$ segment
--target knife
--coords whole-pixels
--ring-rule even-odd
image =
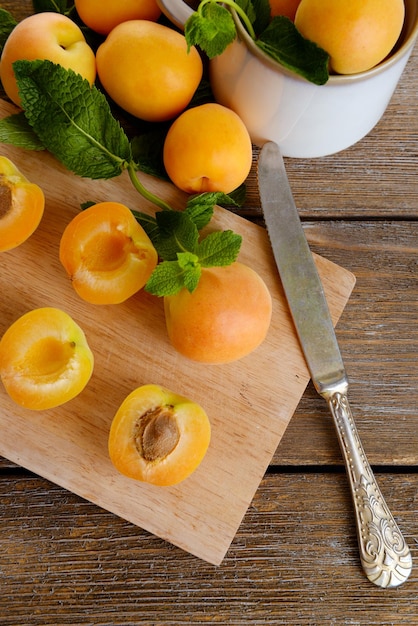
[[[380,491],[361,443],[347,399],[348,381],[320,278],[301,223],[288,180],[283,159],[278,145],[272,142],[266,142],[261,149],[258,160],[258,181],[261,205],[275,260],[299,340],[315,389],[326,401],[333,417],[341,450],[345,463],[353,501],[361,564],[368,579],[378,587],[395,587],[407,580],[412,568],[411,553]]]

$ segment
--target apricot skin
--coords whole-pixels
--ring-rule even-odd
[[[123,0],[123,2],[112,0],[75,0],[75,5],[77,12],[83,23],[96,32],[103,35],[109,34],[111,30],[121,23],[129,20],[140,19],[146,19],[151,21],[155,21],[160,17],[161,13],[156,0]]]
[[[72,70],[81,75],[91,84],[95,81],[96,73],[96,65],[94,52],[88,45],[80,28],[69,18],[61,14],[49,12],[44,12],[31,15],[20,22],[13,30],[7,39],[2,52],[0,64],[0,78],[7,96],[18,106],[22,106],[12,65],[17,60],[28,60],[45,59]]]
[[[329,53],[330,57],[330,68],[333,72],[341,74],[353,74],[366,71],[377,65],[389,54],[399,37],[403,26],[405,11],[404,0],[327,0],[302,0],[296,12],[295,25],[303,36],[313,41]]]
[[[244,124],[237,114],[228,108],[216,103],[209,103],[191,108],[181,114],[173,123],[168,132],[164,143],[163,154],[164,165],[171,180],[178,188],[188,193],[217,192],[229,193],[236,189],[246,180],[252,166],[252,143],[248,132]]]
[[[180,114],[188,105],[202,78],[203,64],[199,54],[194,46],[187,52],[187,44],[184,35],[160,24],[145,20],[132,20],[120,24],[113,29],[106,39],[99,47],[96,54],[97,69],[100,80],[108,95],[123,109],[132,115],[147,121],[158,122],[170,120]]]
[[[196,469],[203,459],[210,443],[211,429],[208,416],[201,406],[185,397],[158,385],[148,384],[137,388],[126,397],[113,418],[109,434],[108,446],[110,459],[117,470],[127,477],[159,486],[169,486],[177,484],[185,479]],[[143,443],[138,441],[143,435],[144,427],[140,426],[144,420],[153,421],[153,415],[162,415],[163,419],[156,425],[150,424],[151,433],[145,446],[148,451],[153,448],[152,454],[144,454]],[[163,430],[171,423],[168,434]],[[154,437],[154,445],[150,440]],[[158,453],[159,448],[163,453]]]
[[[270,0],[270,5],[271,9],[270,13],[272,17],[281,15],[287,17],[293,21],[295,17],[296,11],[301,0]]]
[[[196,290],[191,294],[185,287],[175,296],[165,296],[164,301],[167,330],[171,342],[175,349],[185,356],[196,361],[210,363],[227,363],[243,357],[257,348],[265,338],[271,321],[272,303],[271,296],[263,280],[253,269],[238,261],[229,266],[202,269],[202,275]]]

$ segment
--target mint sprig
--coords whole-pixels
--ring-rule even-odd
[[[180,244],[182,249],[177,251],[175,260],[165,260],[156,267],[145,286],[145,290],[154,295],[161,296],[170,296],[185,288],[191,293],[196,289],[203,268],[226,266],[234,262],[238,255],[242,241],[242,236],[228,230],[210,233],[200,242],[195,242],[195,245],[190,245],[190,249],[183,249],[184,241]],[[162,211],[161,215],[165,215],[166,211]]]
[[[187,20],[185,26],[185,36],[189,46],[193,45],[198,46],[206,53],[209,58],[213,58],[221,54],[236,38],[236,28],[234,20],[228,7],[234,9],[249,35],[260,48],[268,55],[288,69],[315,84],[321,85],[328,81],[329,75],[328,67],[329,63],[329,56],[327,52],[312,42],[303,37],[291,20],[283,16],[278,16],[266,22],[267,0],[201,0],[197,9]],[[255,29],[262,28],[261,32],[257,34]]]
[[[191,291],[196,288],[203,268],[228,265],[236,259],[242,240],[241,236],[229,231],[214,232],[201,239],[200,232],[212,219],[215,205],[221,202],[230,205],[237,205],[231,196],[221,193],[206,193],[190,197],[183,211],[174,211],[167,203],[145,188],[136,173],[142,166],[134,160],[131,143],[119,123],[113,116],[105,95],[77,74],[47,60],[32,61],[17,61],[14,65],[23,111],[0,120],[0,141],[29,149],[47,149],[68,169],[79,176],[95,179],[106,179],[118,176],[126,169],[135,188],[144,197],[161,209],[153,216],[133,210],[133,214],[146,231],[155,247],[162,261],[157,267],[146,286],[148,292],[161,296],[171,294],[184,287]]]

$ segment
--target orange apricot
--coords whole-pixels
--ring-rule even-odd
[[[294,21],[296,11],[301,0],[269,0],[271,11],[271,17],[278,16],[285,16]]]
[[[21,106],[20,98],[13,68],[13,63],[18,60],[49,60],[81,75],[93,85],[96,77],[96,67],[95,54],[87,43],[81,30],[74,21],[64,15],[58,13],[45,11],[31,15],[19,22],[9,35],[2,51],[0,65],[0,76],[3,87],[7,95],[16,105]]]
[[[167,134],[163,149],[163,160],[168,175],[173,183],[180,189],[188,193],[197,193],[218,191],[228,193],[236,189],[246,180],[252,166],[252,144],[248,131],[239,116],[229,108],[216,103],[208,103],[185,110],[173,123]]]
[[[195,470],[204,458],[210,442],[211,429],[207,414],[199,404],[157,385],[150,384],[139,387],[128,395],[122,403],[113,419],[110,430],[108,444],[110,459],[117,470],[128,477],[160,486],[174,485],[184,480]]]
[[[46,410],[63,404],[74,398],[85,388],[93,372],[94,358],[82,329],[68,314],[58,308],[45,307],[29,311],[14,322],[6,331],[0,341],[0,376],[7,393],[18,404],[31,410]]]
[[[328,52],[330,56],[330,69],[336,73],[343,74],[351,74],[363,72],[373,67],[379,63],[389,54],[396,43],[401,32],[404,20],[405,10],[404,0],[339,0],[301,0],[296,13],[295,24],[303,36],[311,40]]]
[[[98,76],[107,94],[123,109],[134,116],[150,122],[166,121],[175,117],[186,108],[193,96],[202,78],[203,68],[201,57],[195,47],[188,48],[184,35],[166,26],[146,20],[131,20],[120,24],[113,29],[105,40],[99,47],[96,54]]]
[[[38,185],[29,182],[26,178],[8,158],[0,155],[0,252],[12,249],[20,245],[30,237],[39,225],[44,212],[45,200],[43,191]]]
[[[128,207],[116,202],[101,202],[77,214],[64,230],[60,243],[60,260],[70,278],[75,291],[86,301],[95,304],[116,304],[124,301],[141,289],[145,284],[156,266],[158,259],[157,253],[147,234],[136,220]]]
[[[169,339],[176,350],[192,360],[209,363],[226,363],[243,357],[257,348],[266,337],[271,322],[272,304],[270,292],[262,279],[256,271],[238,261],[226,267],[203,268],[200,280],[196,289],[191,294],[185,287],[176,294],[164,297],[166,322]]]
[[[116,2],[113,0],[75,0],[75,7],[79,16],[84,24],[99,34],[106,35],[119,24],[126,21],[138,19],[144,19],[152,21],[156,21],[162,13],[156,1],[157,0],[124,0]]]

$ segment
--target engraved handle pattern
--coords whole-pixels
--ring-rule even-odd
[[[335,392],[328,394],[323,394],[327,401],[335,422],[342,452],[346,463],[348,476],[352,492],[356,519],[361,563],[366,575],[371,582],[381,587],[395,587],[403,583],[408,577],[412,568],[412,560],[410,551],[379,489],[363,448],[353,418],[346,393]]]

